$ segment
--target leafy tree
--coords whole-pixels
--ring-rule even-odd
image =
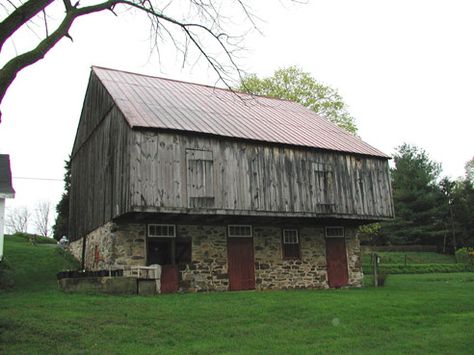
[[[273,76],[261,79],[254,75],[247,76],[242,81],[239,90],[256,95],[263,95],[271,97],[290,100],[301,104],[331,121],[352,134],[357,134],[357,128],[354,119],[349,113],[347,107],[342,98],[336,90],[319,82],[308,73],[295,66],[281,69],[274,72]]]
[[[239,50],[242,37],[237,34],[229,35],[227,29],[234,24],[229,19],[232,13],[232,20],[238,20],[243,33],[248,32],[242,27],[246,21],[248,26],[255,27],[254,17],[243,0],[185,0],[181,1],[145,0],[90,0],[85,2],[66,0],[9,0],[1,2],[0,11],[0,55],[7,41],[14,41],[16,33],[25,28],[31,28],[32,23],[43,31],[41,37],[36,30],[38,42],[30,49],[23,53],[16,54],[11,58],[4,58],[4,64],[0,68],[0,104],[7,90],[20,71],[41,59],[64,37],[71,38],[69,31],[77,19],[91,14],[108,11],[120,16],[132,10],[147,17],[150,23],[153,46],[157,49],[159,44],[165,41],[171,42],[186,61],[193,51],[198,57],[203,57],[226,85],[235,71],[240,77],[240,71],[235,62],[235,51]]]
[[[393,221],[382,223],[382,230],[390,242],[396,244],[429,244],[440,243],[446,232],[446,217],[448,213],[446,199],[437,183],[441,168],[440,164],[432,161],[424,150],[404,143],[398,148],[394,157],[395,167],[391,170],[394,204],[396,217]]]
[[[469,181],[474,185],[474,155],[473,158],[468,161],[465,165],[465,169],[466,179]]]
[[[69,205],[70,197],[71,175],[71,161],[70,157],[65,163],[65,169],[66,171],[64,177],[64,191],[61,198],[56,207],[57,214],[55,224],[53,227],[53,238],[59,241],[62,236],[67,236],[69,232]]]

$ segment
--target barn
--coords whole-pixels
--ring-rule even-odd
[[[70,236],[71,250],[87,270],[97,270],[161,264],[162,287],[169,292],[181,290],[186,291],[310,288],[360,286],[363,278],[357,232],[359,225],[393,218],[393,206],[388,164],[388,156],[297,103],[264,97],[255,97],[218,88],[97,67],[93,67],[91,72],[71,157]]]

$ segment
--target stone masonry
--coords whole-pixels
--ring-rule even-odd
[[[253,232],[256,290],[307,288],[328,288],[324,231],[324,227],[311,227],[299,228],[300,252],[300,260],[283,260],[282,255],[282,228],[253,225]],[[180,291],[224,291],[228,289],[229,283],[227,260],[227,225],[176,225],[177,238],[192,238],[192,262],[179,267]],[[86,268],[92,270],[115,268],[125,268],[132,265],[146,265],[146,224],[108,223],[87,235]],[[357,287],[361,286],[363,276],[360,257],[360,247],[356,228],[345,227],[345,235],[350,286]],[[71,243],[70,251],[80,260],[82,253],[82,239]]]
[[[146,225],[126,223],[121,225],[110,222],[88,234],[86,240],[85,268],[89,270],[99,270],[113,268],[123,268],[134,265],[145,265],[146,259]],[[80,261],[82,257],[82,239],[70,243],[70,252]]]

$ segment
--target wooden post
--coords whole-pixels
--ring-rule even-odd
[[[377,259],[378,257],[376,253],[373,253],[372,256],[373,275],[374,279],[374,287],[378,287],[378,276],[377,278],[378,270],[378,266]]]

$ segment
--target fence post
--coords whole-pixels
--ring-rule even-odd
[[[378,254],[374,253],[372,255],[373,276],[374,280],[374,287],[378,287],[378,276],[377,278],[378,270],[377,255]]]

